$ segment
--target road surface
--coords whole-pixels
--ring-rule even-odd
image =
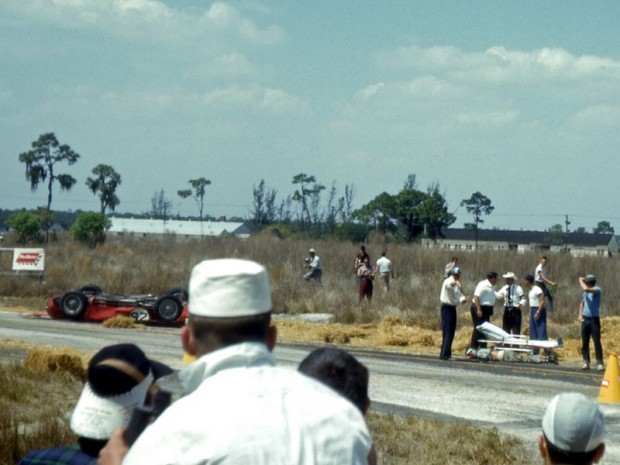
[[[598,397],[602,374],[592,371],[584,372],[573,366],[490,362],[473,362],[464,358],[445,362],[431,356],[391,354],[370,350],[349,349],[370,369],[370,393],[374,410],[399,414],[409,414],[448,421],[463,421],[485,427],[495,427],[501,432],[518,436],[533,448],[540,429],[541,419],[548,401],[557,393],[569,391],[580,392],[593,399]],[[104,345],[122,342],[134,342],[144,349],[149,356],[166,363],[177,369],[183,367],[178,328],[147,327],[143,329],[113,329],[94,324],[26,317],[17,313],[0,312],[0,340],[11,339],[46,345],[70,347],[94,352]],[[601,404],[608,430],[607,449],[603,464],[620,464],[620,404]],[[294,368],[313,347],[306,345],[280,345],[274,350],[279,363]]]

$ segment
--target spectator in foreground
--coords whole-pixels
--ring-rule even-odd
[[[177,401],[147,428],[128,451],[120,430],[116,432],[100,454],[100,465],[143,465],[254,464],[263,465],[366,464],[371,445],[370,435],[363,416],[354,406],[328,387],[293,370],[276,367],[272,351],[276,342],[276,329],[271,324],[271,292],[266,268],[254,262],[236,259],[204,260],[193,268],[189,284],[189,322],[182,330],[182,343],[186,351],[197,356],[197,360],[180,371],[180,378],[187,395]]]
[[[324,383],[349,400],[366,416],[370,407],[370,400],[368,395],[369,375],[368,369],[352,355],[341,349],[330,347],[314,349],[300,364],[298,369],[302,373]],[[368,458],[368,464],[373,465],[377,463],[376,451],[373,445]]]
[[[98,457],[100,451],[117,428],[126,427],[129,422],[133,408],[148,404],[157,388],[153,381],[174,372],[171,368],[161,363],[149,360],[141,349],[133,344],[118,344],[105,347],[95,354],[89,362],[86,382],[78,402],[72,414],[70,425],[72,430],[78,437],[78,444],[73,446],[44,449],[29,452],[17,465],[87,465]]]
[[[547,408],[542,421],[542,432],[538,440],[539,451],[545,465],[558,465],[562,464],[581,465],[591,465],[599,462],[605,453],[605,430],[604,417],[597,404],[580,393],[563,393],[554,397]]]

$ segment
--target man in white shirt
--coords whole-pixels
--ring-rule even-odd
[[[460,303],[464,303],[468,300],[466,295],[463,294],[460,279],[461,275],[461,271],[459,267],[453,267],[450,271],[450,276],[443,281],[440,293],[440,312],[442,335],[442,342],[439,356],[441,360],[450,360],[452,352],[452,343],[455,335],[457,319],[456,306]]]
[[[386,256],[386,252],[382,252],[381,258],[378,259],[376,263],[375,272],[379,273],[379,277],[383,285],[384,292],[390,290],[390,280],[394,278],[394,270],[392,262]]]
[[[478,341],[484,337],[475,329],[484,322],[489,322],[492,315],[495,303],[497,298],[502,296],[496,292],[495,287],[498,275],[496,272],[492,271],[486,274],[486,279],[478,283],[475,289],[470,309],[473,326],[470,348],[476,350],[481,347],[486,347],[486,344]]]
[[[309,281],[314,280],[316,283],[321,284],[322,274],[322,267],[320,257],[316,253],[315,249],[311,248],[309,251],[309,256],[306,260],[306,266],[310,271],[304,275],[304,280]]]
[[[547,275],[547,269],[548,259],[546,256],[542,256],[540,259],[538,264],[535,269],[534,276],[534,284],[540,288],[543,292],[546,300],[546,305],[548,310],[551,311],[553,310],[553,296],[548,286],[555,287],[556,283],[549,279]]]
[[[152,424],[146,429],[129,450],[123,446],[121,432],[116,432],[100,456],[100,465],[120,464],[129,465],[203,465],[207,464],[264,465],[366,464],[371,447],[371,439],[362,413],[352,404],[327,386],[291,369],[276,367],[272,353],[276,340],[276,329],[271,324],[271,299],[269,282],[265,268],[255,262],[235,259],[204,260],[193,269],[189,285],[189,323],[182,331],[182,343],[186,352],[197,355],[197,360],[182,370],[179,375],[187,395],[174,403]]]

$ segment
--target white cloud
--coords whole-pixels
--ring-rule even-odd
[[[207,37],[211,40],[221,39],[223,45],[233,40],[240,40],[263,45],[276,44],[286,36],[282,28],[275,26],[259,27],[255,22],[244,16],[240,10],[226,3],[217,2],[206,9],[203,15],[188,14],[182,10],[169,7],[163,2],[155,0],[3,0],[0,10],[6,8],[14,15],[31,24],[33,20],[46,25],[54,25],[69,29],[77,29],[92,28],[123,37],[139,37],[176,42],[185,38],[201,39]]]

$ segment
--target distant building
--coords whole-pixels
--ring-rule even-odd
[[[119,218],[111,217],[110,220],[112,225],[106,234],[113,236],[136,236],[140,237],[155,236],[173,235],[179,238],[185,238],[205,236],[217,237],[230,236],[235,236],[241,238],[246,238],[250,236],[251,230],[245,223],[241,222],[211,221],[187,221],[175,220],[149,219]]]
[[[557,237],[548,232],[501,230],[490,230],[478,229],[478,250],[490,250],[523,252],[531,251],[567,252],[574,256],[608,256],[617,254],[619,250],[619,239],[612,234],[578,233],[565,233],[561,235],[562,244],[554,243]],[[431,248],[439,248],[452,251],[473,251],[476,247],[476,235],[474,230],[468,229],[455,229],[442,230],[442,237],[435,239],[424,238],[421,242],[424,247]]]

